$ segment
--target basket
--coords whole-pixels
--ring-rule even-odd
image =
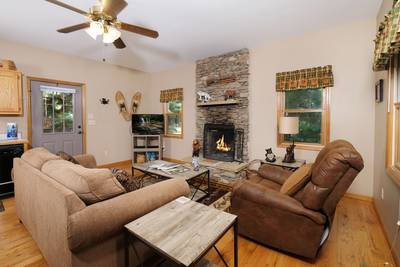
[[[17,69],[15,64],[12,60],[0,59],[0,69],[7,70],[11,70],[16,71]]]

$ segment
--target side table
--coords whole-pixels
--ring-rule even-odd
[[[306,160],[300,159],[296,159],[296,161],[292,163],[287,163],[283,162],[283,158],[281,157],[277,157],[275,162],[268,162],[264,160],[261,160],[261,164],[267,164],[281,167],[285,169],[287,169],[291,171],[295,171],[296,170],[305,164],[306,164]]]

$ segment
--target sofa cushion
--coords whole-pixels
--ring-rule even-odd
[[[24,153],[21,157],[23,160],[35,168],[40,170],[42,168],[43,164],[50,160],[55,160],[60,159],[60,157],[53,154],[46,149],[42,147],[38,147],[29,150]]]
[[[45,163],[42,168],[42,172],[49,176],[74,192],[88,205],[117,196],[126,192],[122,186],[112,174],[109,169],[91,169],[63,160],[52,160]]]
[[[280,190],[280,192],[287,195],[292,196],[297,193],[300,189],[304,187],[311,177],[311,172],[312,164],[306,164],[304,165],[298,169],[290,176],[288,178],[282,186]]]

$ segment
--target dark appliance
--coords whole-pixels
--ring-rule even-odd
[[[11,171],[13,167],[13,159],[17,157],[21,157],[24,151],[23,145],[0,145],[0,196],[2,196],[14,193],[14,184],[11,177]]]
[[[207,123],[204,127],[203,153],[203,157],[209,159],[219,160],[220,161],[233,162],[235,158],[235,128],[233,124],[215,124]]]
[[[133,114],[132,117],[132,131],[134,134],[153,135],[160,135],[164,134],[164,115],[162,114]]]

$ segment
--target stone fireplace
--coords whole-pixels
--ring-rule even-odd
[[[209,159],[219,160],[220,161],[233,162],[235,158],[235,128],[233,124],[215,124],[207,123],[204,127],[203,153],[203,157]]]
[[[231,187],[234,182],[245,177],[246,173],[245,168],[247,167],[249,159],[248,151],[249,129],[249,53],[248,49],[243,49],[218,56],[211,57],[196,61],[196,138],[199,139],[203,147],[200,161],[200,165],[207,167],[211,173],[211,183],[215,183],[219,186],[227,186]],[[198,94],[202,95],[207,94],[212,98],[207,102],[204,102],[199,99]],[[191,158],[188,158],[188,162],[191,162]]]
[[[240,50],[217,56],[207,58],[196,61],[196,93],[204,92],[210,95],[211,99],[206,103],[202,103],[197,97],[196,120],[196,138],[199,139],[203,147],[203,158],[225,162],[248,162],[249,114],[249,53],[248,49],[242,49]],[[235,95],[227,101],[226,98],[227,92],[235,91]],[[221,143],[222,149],[218,150],[217,142]],[[229,149],[225,147],[229,145]]]

